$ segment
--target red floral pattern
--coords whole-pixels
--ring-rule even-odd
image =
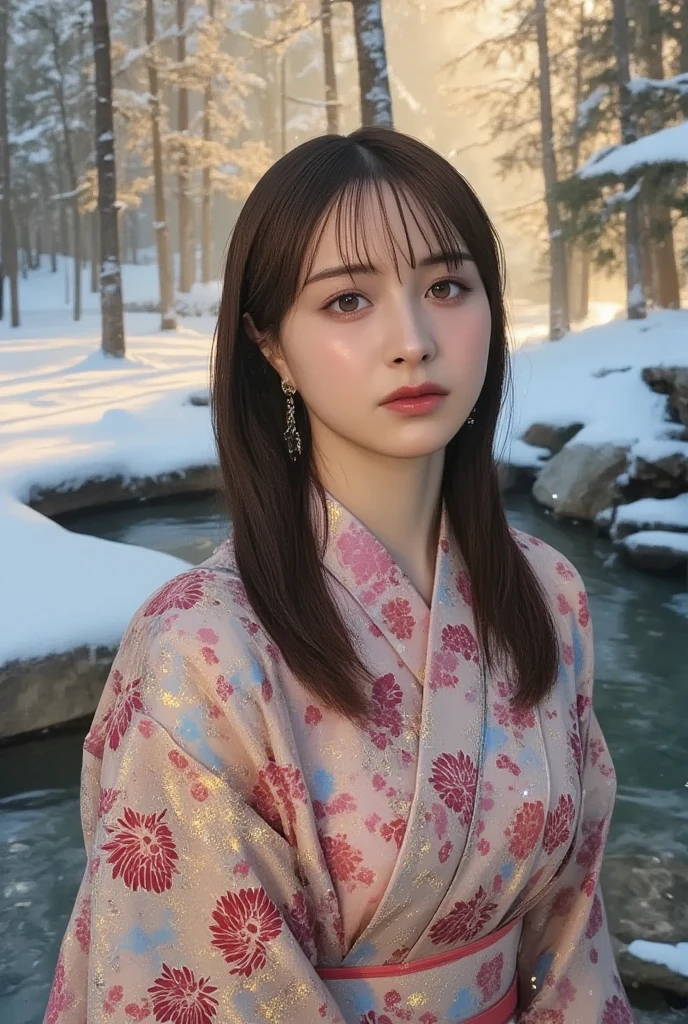
[[[633,1024],[633,1016],[626,1000],[616,995],[606,1001],[602,1017],[601,1024]]]
[[[497,905],[491,901],[489,894],[480,886],[474,896],[468,901],[457,901],[450,912],[443,918],[434,924],[430,930],[431,941],[435,944],[449,944],[455,946],[461,943],[467,943],[476,938],[485,927],[497,909]]]
[[[57,1024],[60,1017],[74,1002],[74,995],[68,988],[66,982],[64,956],[61,951],[58,960],[48,1003],[45,1014],[45,1024]]]
[[[394,840],[399,850],[401,848],[407,825],[406,819],[402,817],[397,817],[388,823],[384,823],[380,828],[380,835],[387,841]]]
[[[403,693],[393,674],[388,673],[374,680],[370,705],[370,722],[369,733],[374,744],[381,750],[385,750],[391,742],[390,736],[397,738],[402,734],[403,723],[401,711],[401,706],[403,699]]]
[[[477,975],[477,984],[481,991],[484,1003],[490,1003],[495,1000],[500,990],[502,982],[502,976],[504,964],[504,955],[500,952],[496,957],[483,963]]]
[[[279,765],[274,761],[269,761],[266,767],[258,772],[258,781],[254,787],[252,795],[252,805],[257,812],[271,827],[286,837],[290,843],[295,844],[296,803],[306,804],[307,793],[304,781],[299,769],[289,765]],[[286,820],[284,829],[280,809],[280,805],[283,809]]]
[[[186,966],[174,968],[163,962],[161,974],[147,990],[152,999],[153,1011],[156,1021],[172,1024],[209,1024],[216,1015],[219,1004],[213,993],[217,992],[217,986],[210,985],[208,978],[200,978],[197,982],[192,971]],[[126,1007],[125,1012],[128,1016],[132,1016]]]
[[[200,602],[204,596],[203,583],[208,577],[212,578],[212,574],[208,574],[197,570],[193,570],[173,579],[165,585],[152,597],[143,610],[144,617],[162,614],[172,609],[188,610]]]
[[[291,903],[283,908],[286,923],[308,959],[315,962],[316,954],[315,927],[316,920],[314,911],[310,903],[306,898],[303,892],[297,891],[294,895]]]
[[[587,939],[593,939],[599,932],[602,927],[604,919],[602,904],[598,895],[596,894],[593,900],[589,919],[585,934]]]
[[[510,839],[509,850],[512,855],[519,859],[526,859],[536,847],[543,829],[545,819],[543,802],[539,801],[525,802],[516,813],[504,834]]]
[[[412,638],[415,621],[412,612],[410,602],[403,598],[395,598],[382,605],[381,612],[385,622],[393,635],[401,640]]]
[[[282,929],[282,920],[278,910],[262,886],[227,893],[218,900],[212,914],[213,924],[209,927],[212,934],[212,945],[220,951],[230,968],[230,973],[250,977],[253,972],[264,968],[267,961],[266,946],[279,935]]]
[[[458,814],[462,823],[468,827],[470,823],[475,802],[478,774],[477,767],[468,755],[458,751],[458,755],[443,753],[432,762],[433,772],[429,781],[444,803]]]
[[[549,811],[547,815],[543,844],[546,854],[551,855],[560,847],[569,842],[572,834],[572,827],[575,815],[575,807],[573,799],[570,794],[562,794],[554,811]]]
[[[339,833],[333,836],[322,836],[321,845],[329,871],[333,881],[353,885],[358,881],[365,885],[370,885],[374,879],[374,873],[367,868],[361,868],[363,861],[363,855],[361,850],[353,847],[349,842],[345,834]]]
[[[479,649],[477,641],[470,629],[464,624],[458,625],[448,625],[444,627],[441,634],[443,647],[464,657],[466,661],[479,662]]]
[[[171,888],[173,876],[178,870],[175,863],[178,857],[170,828],[163,820],[167,810],[158,813],[142,814],[126,806],[115,826],[106,826],[106,831],[114,837],[102,845],[102,851],[110,853],[106,862],[115,866],[111,877],[116,880],[120,875],[126,887],[136,892],[139,888],[159,894]]]

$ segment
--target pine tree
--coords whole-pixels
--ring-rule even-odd
[[[338,95],[333,35],[331,0],[321,0],[321,24],[323,55],[323,62],[327,124],[327,134],[339,134],[339,126]]]

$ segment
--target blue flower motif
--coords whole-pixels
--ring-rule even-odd
[[[573,632],[574,664],[574,670],[577,676],[582,671],[585,655],[585,648],[582,636],[579,628],[575,625]]]
[[[322,768],[318,768],[314,774],[312,788],[313,793],[316,799],[325,802],[331,797],[335,789],[335,782],[334,775]]]
[[[541,955],[538,959],[535,965],[534,972],[536,991],[540,991],[549,973],[555,958],[554,953],[550,952]]]
[[[197,708],[180,716],[177,732],[180,739],[191,748],[192,755],[205,766],[211,769],[221,771],[225,768],[224,762],[216,755],[210,746],[203,725],[202,718],[203,712],[201,708]]]
[[[448,1013],[452,1015],[456,1020],[460,1021],[464,1020],[467,1016],[474,1013],[478,1006],[478,1001],[469,988],[463,987],[458,992],[453,1003],[449,1008]]]
[[[377,947],[369,941],[364,943],[353,953],[347,957],[346,965],[364,965],[374,959],[377,952]]]
[[[509,881],[513,876],[514,871],[514,867],[513,863],[509,862],[505,862],[500,869],[500,873],[502,877],[505,881]]]
[[[507,734],[503,727],[499,726],[488,726],[485,733],[485,747],[488,753],[493,753],[501,749],[507,743]]]
[[[375,995],[373,990],[369,983],[363,981],[353,980],[348,983],[351,986],[347,994],[353,1006],[355,1014],[364,1015],[375,1009]]]

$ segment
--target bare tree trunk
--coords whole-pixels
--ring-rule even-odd
[[[653,283],[653,296],[659,306],[666,308],[680,308],[680,289],[670,209],[660,201],[647,204],[647,249],[650,260],[651,276]],[[664,79],[663,38],[663,20],[659,0],[642,0],[636,7],[636,23],[638,28],[640,56],[645,74],[652,79]],[[667,122],[659,109],[648,113],[648,122],[651,132],[657,132],[667,126]]]
[[[91,274],[90,287],[91,293],[98,293],[99,263],[99,251],[98,212],[97,208],[91,212],[89,217],[91,230],[90,235],[90,258]]]
[[[558,175],[554,139],[554,129],[551,92],[551,77],[548,41],[546,0],[536,0],[536,20],[539,61],[539,83],[543,174],[545,182],[550,263],[550,340],[559,340],[568,332],[570,325],[569,315],[566,252],[557,198]]]
[[[287,52],[283,49],[278,58],[279,64],[280,115],[280,154],[283,155],[287,152],[287,69],[286,64],[287,56]]]
[[[327,122],[327,134],[339,134],[339,126],[338,95],[333,35],[332,30],[332,19],[331,0],[321,0],[321,21],[325,91]]]
[[[81,317],[81,227],[78,203],[78,177],[73,152],[71,134],[65,96],[65,82],[60,50],[60,42],[55,24],[51,23],[50,30],[56,76],[55,81],[55,91],[60,113],[70,196],[69,200],[72,214],[72,247],[74,282],[74,320],[79,321]]]
[[[382,0],[352,0],[358,65],[361,120],[362,125],[393,126],[392,106],[388,72],[382,11]]]
[[[11,326],[18,327],[20,323],[18,285],[17,246],[15,226],[11,200],[11,162],[8,121],[7,64],[9,37],[9,8],[10,0],[0,0],[0,145],[2,152],[2,275],[9,277],[11,314]],[[0,289],[4,283],[0,276]]]
[[[161,317],[161,330],[175,330],[177,325],[174,301],[173,275],[170,256],[169,235],[166,219],[166,205],[163,176],[160,102],[156,58],[153,48],[155,41],[155,25],[154,0],[146,0],[146,39],[149,49],[148,64],[153,160],[156,240],[159,274]]]
[[[213,255],[212,210],[212,180],[210,164],[206,163],[202,169],[201,197],[201,277],[204,284],[211,280]],[[212,115],[213,93],[212,80],[209,79],[204,89],[202,134],[205,143],[209,144],[212,138]],[[213,20],[215,16],[215,9],[214,0],[208,0],[208,17]]]
[[[644,319],[647,314],[643,280],[640,229],[640,217],[637,191],[633,177],[629,176],[624,182],[624,187],[629,196],[626,205],[625,225],[626,245],[627,310],[629,319]],[[637,140],[638,134],[630,89],[628,18],[626,0],[613,0],[613,23],[617,68],[620,90],[620,112],[622,143],[627,145]]]
[[[190,176],[188,151],[186,143],[189,127],[189,97],[187,88],[182,85],[177,88],[178,112],[178,132],[185,137],[181,143],[180,162],[178,174],[178,196],[179,262],[179,291],[186,293],[190,291],[194,279],[191,240],[191,211],[189,191]],[[176,0],[177,40],[177,62],[181,69],[186,57],[186,38],[185,34],[186,0]]]
[[[585,319],[589,312],[589,293],[590,259],[584,244],[574,240],[566,254],[568,276],[569,314],[571,322],[578,322]],[[574,102],[572,120],[574,127],[578,116],[578,109],[583,97],[583,86],[585,70],[585,43],[587,24],[585,6],[581,5],[579,17],[579,29],[576,50],[574,85]],[[580,163],[581,134],[573,127],[569,174],[574,174]]]
[[[91,0],[93,13],[93,37],[95,68],[96,105],[95,114],[96,158],[98,177],[98,211],[100,254],[100,295],[102,322],[101,348],[104,353],[117,357],[125,356],[125,349],[118,227],[118,217],[112,92],[111,57],[107,0]]]

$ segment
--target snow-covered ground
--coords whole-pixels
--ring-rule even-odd
[[[167,555],[69,532],[26,506],[32,486],[69,488],[92,477],[155,475],[213,462],[214,448],[207,408],[190,405],[188,396],[206,389],[214,318],[209,315],[184,319],[175,333],[161,334],[157,313],[126,314],[127,360],[110,360],[100,354],[99,299],[88,291],[88,273],[84,273],[84,316],[75,324],[66,305],[64,266],[56,275],[45,268],[21,282],[22,326],[15,330],[0,322],[0,623],[0,665],[15,658],[35,657],[68,650],[80,644],[116,644],[135,609],[152,591],[186,564]],[[585,423],[575,442],[620,441],[638,445],[679,444],[667,439],[663,397],[652,393],[640,379],[640,369],[649,364],[685,365],[688,312],[663,312],[633,324],[617,318],[618,308],[600,303],[591,312],[590,327],[554,344],[545,343],[547,309],[518,302],[512,310],[515,337],[513,417],[504,416],[500,447],[514,463],[531,459],[538,452],[517,439],[534,421],[555,424]],[[156,269],[152,264],[124,268],[124,287],[127,301],[154,302],[157,291]],[[198,304],[217,302],[218,283],[197,289]]]

